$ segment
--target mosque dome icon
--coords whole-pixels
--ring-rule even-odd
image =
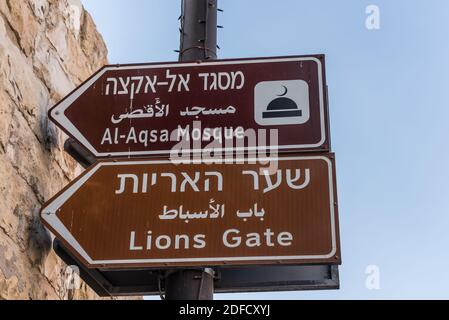
[[[298,117],[302,117],[302,111],[295,102],[291,99],[284,96],[287,94],[288,90],[284,85],[285,93],[281,95],[277,98],[273,100],[269,103],[265,112],[263,112],[262,116],[264,119],[271,118],[279,118]]]

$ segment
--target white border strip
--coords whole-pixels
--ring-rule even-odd
[[[76,251],[91,265],[104,265],[157,263],[196,262],[236,261],[281,260],[298,260],[327,259],[331,258],[336,254],[337,248],[335,213],[334,203],[333,172],[332,162],[327,157],[319,156],[311,156],[309,157],[294,157],[272,158],[257,158],[245,159],[248,161],[262,161],[311,160],[324,160],[328,165],[329,193],[332,248],[330,253],[323,255],[282,256],[262,256],[240,257],[223,257],[201,258],[152,259],[107,260],[93,260],[75,239],[67,228],[62,223],[56,214],[60,207],[99,169],[104,166],[142,165],[155,164],[166,164],[173,163],[169,160],[151,161],[100,162],[91,170],[64,192],[42,209],[41,218],[58,233]]]
[[[128,66],[117,67],[111,66],[106,67],[93,77],[81,86],[51,111],[51,116],[86,148],[97,157],[132,156],[155,155],[169,154],[171,150],[163,150],[123,152],[98,152],[87,139],[74,125],[65,115],[65,111],[86,91],[102,76],[109,71],[134,70],[164,68],[199,67],[213,65],[231,65],[281,62],[304,61],[312,61],[316,62],[318,67],[319,87],[320,111],[321,139],[318,143],[280,146],[235,148],[224,148],[216,149],[216,152],[223,152],[234,151],[238,152],[245,151],[258,151],[291,149],[295,148],[299,149],[314,148],[322,146],[326,139],[326,134],[324,104],[324,89],[322,69],[322,64],[320,60],[314,57],[294,58],[264,59],[256,60],[225,61],[218,63],[210,62],[154,65]],[[203,150],[193,149],[186,149],[185,152],[194,153],[200,152]]]

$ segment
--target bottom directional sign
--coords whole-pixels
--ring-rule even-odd
[[[167,160],[102,161],[95,164],[42,207],[41,215],[43,222],[72,253],[90,268],[109,268],[240,265],[267,264],[341,264],[339,244],[337,202],[335,180],[335,168],[332,154],[323,155],[282,157],[275,159],[238,159],[233,163],[191,163],[175,164]]]

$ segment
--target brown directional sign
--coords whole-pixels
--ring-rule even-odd
[[[132,160],[120,162],[113,160],[104,160],[95,164],[43,206],[41,216],[44,223],[64,244],[67,248],[90,268],[110,268],[278,264],[340,264],[337,202],[333,154],[317,154],[315,155],[282,157],[267,163],[265,159],[238,159],[237,164],[195,163],[175,164],[167,160]]]
[[[241,151],[265,150],[279,147],[280,151],[330,151],[328,132],[327,105],[324,55],[234,60],[223,60],[193,63],[166,63],[105,66],[48,112],[49,116],[58,126],[92,153],[96,158],[119,157],[139,157],[153,155],[166,155],[182,141],[188,143],[182,145],[183,150],[190,152],[214,147],[216,152],[232,150]],[[257,130],[257,142],[245,140],[253,130]],[[276,140],[268,137],[277,130]],[[259,135],[260,130],[266,130],[266,135]]]

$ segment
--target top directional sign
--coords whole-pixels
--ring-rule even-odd
[[[208,62],[168,63],[105,66],[49,111],[50,118],[63,130],[98,158],[115,157],[139,157],[153,155],[167,155],[176,150],[189,153],[212,149],[216,152],[269,151],[275,149],[281,151],[330,151],[328,132],[327,106],[324,55],[234,60],[221,60]]]

